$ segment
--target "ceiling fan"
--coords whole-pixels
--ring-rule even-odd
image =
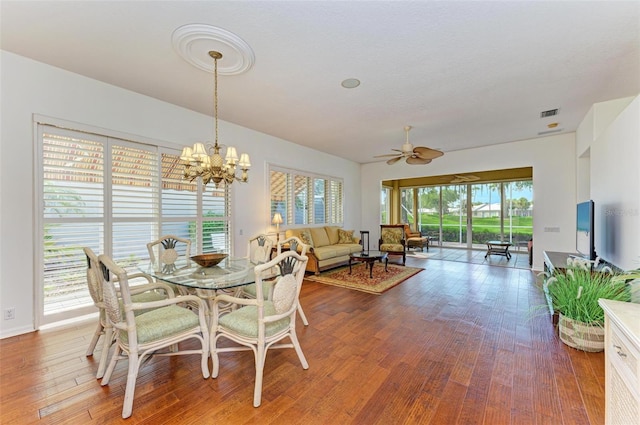
[[[414,146],[409,142],[409,132],[412,127],[410,126],[405,126],[404,128],[406,135],[406,140],[401,149],[391,149],[400,153],[394,154],[388,154],[375,156],[375,158],[392,157],[391,159],[387,160],[387,164],[391,165],[403,158],[406,158],[407,164],[415,165],[418,164],[428,164],[434,159],[439,157],[445,154],[441,151],[426,147]]]
[[[469,175],[454,175],[454,178],[449,182],[452,183],[465,183],[480,180],[480,177],[471,174]]]

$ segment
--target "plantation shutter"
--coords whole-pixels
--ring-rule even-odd
[[[112,139],[110,153],[111,186],[106,188],[107,192],[111,189],[111,212],[112,222],[111,249],[113,260],[126,268],[128,272],[136,272],[134,261],[148,258],[146,244],[156,238],[157,221],[159,216],[159,208],[158,189],[159,185],[158,166],[158,153],[156,147],[134,144],[119,140]]]
[[[330,222],[333,224],[342,225],[344,220],[343,213],[344,209],[343,200],[343,185],[342,181],[334,180],[330,180],[330,200],[329,204],[330,214]]]
[[[42,268],[37,272],[39,325],[94,312],[86,281],[86,260],[82,247],[89,247],[97,254],[106,253],[129,272],[138,272],[138,265],[148,260],[146,244],[168,234],[190,238],[192,242],[192,253],[219,251],[231,252],[230,227],[230,193],[227,187],[219,189],[206,188],[203,194],[201,183],[185,181],[182,176],[183,168],[177,151],[166,148],[40,124],[38,128],[38,153],[36,159],[40,171],[38,182],[41,188],[38,200],[42,213],[38,218],[43,247],[37,256]],[[133,280],[133,284],[147,280]]]
[[[308,173],[276,167],[270,167],[270,211],[269,224],[277,211],[281,214],[285,225],[330,224],[342,225],[343,221],[343,184],[341,180],[329,177],[315,175]]]
[[[82,305],[91,304],[86,281],[86,261],[82,252],[82,247],[87,246],[100,253],[104,249],[105,229],[104,225],[105,209],[104,184],[105,165],[104,150],[106,138],[90,135],[79,137],[75,133],[48,127],[40,136],[41,143],[42,179],[42,267],[41,272],[44,295],[38,299],[45,305],[40,309],[44,315]]]

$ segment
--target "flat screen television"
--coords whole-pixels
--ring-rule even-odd
[[[594,238],[594,202],[591,200],[577,204],[577,215],[576,238],[576,249],[579,254],[585,258],[594,261],[596,257]]]

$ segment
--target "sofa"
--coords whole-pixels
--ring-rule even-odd
[[[310,246],[306,254],[309,259],[307,263],[306,271],[318,274],[322,271],[349,263],[349,254],[361,251],[360,238],[353,235],[354,230],[345,230],[337,226],[325,226],[323,227],[316,227],[289,229],[285,231],[285,238],[296,236],[304,243]]]

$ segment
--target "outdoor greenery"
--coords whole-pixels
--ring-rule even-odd
[[[524,181],[449,185],[403,189],[401,193],[402,220],[426,235],[438,235],[442,231],[442,242],[463,243],[467,241],[467,196],[471,197],[474,211],[472,218],[472,244],[482,244],[489,240],[504,239],[516,244],[529,241],[533,235],[531,210],[532,201],[524,197],[501,199],[500,193],[511,194],[512,190],[520,191],[532,188],[532,180]],[[502,219],[503,228],[501,232],[501,218],[498,210],[487,210],[486,206],[498,203],[504,205],[501,212],[505,215]],[[488,202],[477,201],[483,193],[485,200],[488,195]],[[417,211],[414,211],[414,199],[417,195]],[[485,209],[476,211],[476,207],[485,206]]]

